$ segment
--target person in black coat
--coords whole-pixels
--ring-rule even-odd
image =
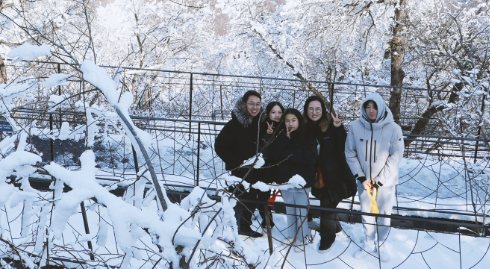
[[[261,115],[260,140],[260,146],[265,162],[261,170],[261,181],[268,184],[272,183],[274,178],[275,172],[275,167],[270,161],[268,157],[267,152],[269,145],[273,143],[277,137],[281,132],[283,125],[281,122],[282,115],[284,114],[284,108],[280,102],[270,102],[266,107],[265,112]],[[270,190],[267,192],[259,192],[259,199],[260,201],[269,199],[271,194]],[[262,211],[259,211],[262,217],[262,221],[261,226],[265,229],[266,227],[265,212],[263,208]],[[274,223],[272,220],[272,215],[268,209],[268,211],[271,221],[271,227],[274,227]]]
[[[215,141],[215,150],[217,155],[224,161],[226,170],[230,171],[232,175],[243,179],[252,185],[261,179],[261,171],[249,166],[241,166],[244,162],[257,154],[259,150],[258,146],[259,138],[259,118],[262,111],[261,104],[261,95],[255,91],[247,91],[236,103],[232,113],[232,119],[226,124],[218,135]],[[255,203],[242,202],[241,200],[258,200],[259,190],[251,188],[247,191],[241,183],[237,185],[230,187],[230,191],[234,191],[239,200],[235,208],[235,216],[237,220],[238,230],[239,234],[255,237],[260,237],[263,235],[251,229],[253,211],[258,207]]]
[[[308,205],[309,193],[314,180],[315,172],[315,163],[317,156],[317,145],[315,139],[306,130],[304,120],[300,112],[295,109],[287,109],[283,117],[285,129],[267,149],[267,154],[272,164],[276,164],[274,182],[281,184],[288,182],[294,176],[299,175],[304,179],[306,184],[301,188],[294,187],[281,191],[285,203],[299,205]],[[300,245],[311,243],[310,229],[306,220],[307,216],[307,209],[303,208],[286,207],[289,238],[293,238],[298,234],[294,243],[296,251],[301,251]]]
[[[325,186],[321,188],[312,187],[312,194],[320,200],[320,206],[328,208],[336,208],[341,200],[355,195],[357,190],[355,180],[346,161],[344,150],[347,133],[337,115],[327,113],[325,104],[321,98],[317,96],[310,96],[305,102],[303,115],[306,123],[308,133],[315,137],[319,146],[319,154],[317,162],[317,169],[320,169]],[[341,226],[338,220],[337,214],[333,212],[322,211],[320,222],[320,234],[321,238],[319,248],[321,252],[329,249],[334,242],[336,237],[336,233],[341,231]]]
[[[284,113],[284,108],[281,103],[277,102],[270,102],[267,106],[261,118],[260,136],[261,138],[260,143],[261,151],[263,154],[265,163],[262,169],[263,170],[262,177],[264,183],[272,183],[275,171],[275,167],[270,163],[270,159],[268,156],[268,149],[270,144],[274,143],[278,136],[284,128],[284,124],[281,120]]]

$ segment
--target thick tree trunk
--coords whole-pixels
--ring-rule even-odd
[[[391,86],[402,87],[405,74],[402,67],[404,55],[405,40],[403,35],[405,30],[405,20],[408,18],[406,6],[408,0],[399,0],[399,4],[395,10],[395,25],[393,28],[393,34],[391,42],[390,40],[391,58]],[[400,124],[400,109],[402,89],[400,88],[392,88],[390,98],[389,107],[393,114],[396,123]]]
[[[0,84],[6,84],[7,82],[7,76],[6,67],[3,59],[0,55]],[[1,6],[0,8],[1,11]],[[1,5],[1,2],[0,4]]]

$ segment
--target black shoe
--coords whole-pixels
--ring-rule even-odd
[[[324,253],[325,253],[332,247],[333,243],[334,242],[330,243],[331,242],[325,243],[321,240],[320,241],[319,248],[319,252]]]
[[[335,244],[335,241],[331,242],[333,243],[326,244],[322,244],[322,240],[320,238],[320,245],[318,247],[318,252],[322,253],[324,254],[328,252],[332,249],[334,244]]]
[[[241,226],[238,232],[239,235],[243,235],[255,238],[258,238],[263,236],[262,234],[252,230],[250,227],[251,226],[243,226],[242,228]]]

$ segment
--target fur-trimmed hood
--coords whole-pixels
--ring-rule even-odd
[[[246,103],[241,100],[241,98],[236,102],[232,112],[232,118],[233,118],[237,119],[240,124],[244,127],[248,127],[252,122],[254,118],[247,110],[246,105]],[[261,115],[263,111],[263,109],[261,106],[260,111],[258,116],[260,117],[260,113]]]

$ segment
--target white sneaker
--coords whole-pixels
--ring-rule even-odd
[[[365,257],[368,253],[375,253],[376,251],[375,241],[365,241],[362,247],[354,253],[353,257],[356,259],[361,259]]]
[[[386,242],[380,246],[379,251],[379,255],[381,262],[388,262],[390,258],[387,250],[386,243]]]

